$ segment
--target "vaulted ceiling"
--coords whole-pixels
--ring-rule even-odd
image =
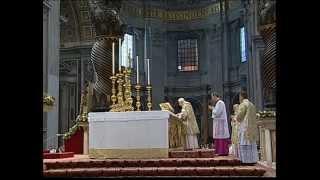
[[[90,15],[89,4],[88,0],[61,0],[60,14],[61,12],[60,37],[61,47],[66,47],[79,46],[83,44],[90,43],[94,42],[96,32],[94,26],[91,21]],[[147,6],[166,10],[195,9],[205,7],[211,4],[219,2],[219,0],[122,0],[123,3],[136,5],[138,7],[142,7]]]
[[[69,42],[69,44],[75,42],[88,42],[93,41],[95,34],[94,28],[91,23],[89,9],[88,4],[88,0],[61,0],[60,12],[62,18],[60,26],[61,26],[60,34],[61,40],[61,47],[65,47]]]

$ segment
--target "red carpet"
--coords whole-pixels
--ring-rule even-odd
[[[63,152],[61,153],[43,153],[43,159],[54,159],[67,158],[74,157],[74,152]]]
[[[199,150],[185,151],[170,151],[169,153],[169,157],[172,158],[213,158],[214,156],[215,150],[213,149],[203,149]]]
[[[219,156],[207,158],[204,157],[190,158],[185,157],[177,158],[155,159],[91,159],[87,157],[80,158],[78,157],[62,159],[50,159],[44,160],[44,176],[51,177],[89,177],[132,176],[263,176],[266,171],[263,167],[257,165],[247,166],[242,165],[239,160],[231,156]],[[179,157],[183,152],[178,152]],[[199,156],[202,152],[197,152]],[[187,154],[191,152],[185,152]]]

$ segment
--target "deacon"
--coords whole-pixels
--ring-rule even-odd
[[[210,109],[212,108],[213,128],[213,138],[215,146],[215,150],[216,154],[224,156],[227,156],[229,153],[229,141],[230,136],[228,126],[227,116],[225,104],[220,98],[220,95],[219,95],[215,92],[210,94],[213,102],[215,105],[214,107],[210,107]]]
[[[257,147],[256,143],[258,135],[258,131],[256,119],[256,110],[254,105],[248,100],[248,96],[246,92],[241,90],[239,98],[240,102],[240,103],[238,111],[236,114],[235,119],[236,120],[240,122],[238,133],[239,133],[239,141],[238,139],[239,146],[238,148],[239,158],[242,163],[255,164],[258,160],[258,154]]]
[[[196,119],[191,103],[184,100],[184,98],[179,98],[178,100],[179,106],[182,106],[181,113],[178,114],[178,117],[183,120],[183,122],[185,125],[186,130],[185,145],[185,149],[188,150],[195,149],[199,148],[198,143],[197,136],[200,132],[197,124]]]

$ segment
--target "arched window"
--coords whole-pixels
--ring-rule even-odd
[[[124,39],[122,43],[121,54],[122,58],[121,56],[121,65],[127,67],[129,66],[129,62],[128,57],[130,55],[131,62],[130,67],[132,67],[132,62],[133,64],[132,60],[133,54],[133,35],[129,34],[125,34],[124,37]]]
[[[240,42],[241,58],[241,62],[245,62],[247,61],[246,46],[246,40],[245,27],[241,27],[240,30]]]

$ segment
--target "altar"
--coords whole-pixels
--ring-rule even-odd
[[[129,112],[97,112],[88,114],[89,130],[89,157],[92,158],[167,158],[169,146],[168,139],[168,123],[169,113],[164,111],[133,111]]]

